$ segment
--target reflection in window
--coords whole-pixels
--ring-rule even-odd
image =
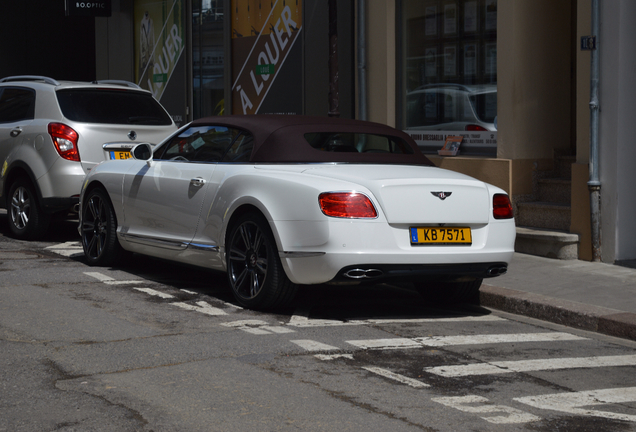
[[[305,134],[305,138],[312,147],[321,151],[334,152],[367,153],[384,153],[407,154],[412,154],[413,150],[410,146],[398,138],[371,134],[343,133],[324,132],[322,133],[311,133]]]
[[[192,11],[193,77],[193,115],[194,119],[215,115],[224,114],[224,63],[223,23],[224,15],[223,0],[193,0]]]
[[[248,162],[251,154],[253,141],[251,135],[243,131],[222,126],[213,126],[207,125],[188,128],[175,137],[166,145],[155,154],[155,159],[188,162]]]
[[[497,30],[497,0],[400,0],[402,53],[400,69],[402,80],[401,99],[402,127],[406,129],[452,131],[495,131],[494,121],[497,114],[497,48],[496,44]]]

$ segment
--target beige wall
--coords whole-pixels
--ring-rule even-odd
[[[516,0],[498,2],[498,68],[498,158],[512,159],[553,158],[553,149],[570,148],[571,76],[571,37],[570,33],[571,11],[571,0]]]

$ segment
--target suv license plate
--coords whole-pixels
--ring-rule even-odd
[[[111,160],[115,160],[126,159],[131,158],[131,153],[128,151],[110,151],[110,158]]]
[[[431,244],[438,245],[472,245],[472,240],[471,229],[468,227],[411,227],[410,229],[411,245],[427,245]]]

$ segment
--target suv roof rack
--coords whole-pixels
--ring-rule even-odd
[[[91,84],[112,84],[121,85],[137,89],[141,89],[141,87],[135,83],[123,80],[96,80],[91,82],[93,83]]]
[[[44,81],[45,83],[57,86],[61,84],[58,81],[52,78],[42,76],[30,75],[24,75],[20,76],[13,76],[7,77],[0,79],[0,82],[26,81]]]

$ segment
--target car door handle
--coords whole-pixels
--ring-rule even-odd
[[[199,177],[200,178],[194,178],[190,180],[190,184],[196,187],[201,187],[205,184],[205,180],[204,179]]]
[[[13,137],[17,137],[22,131],[23,130],[19,127],[17,127],[10,132],[10,136]]]

